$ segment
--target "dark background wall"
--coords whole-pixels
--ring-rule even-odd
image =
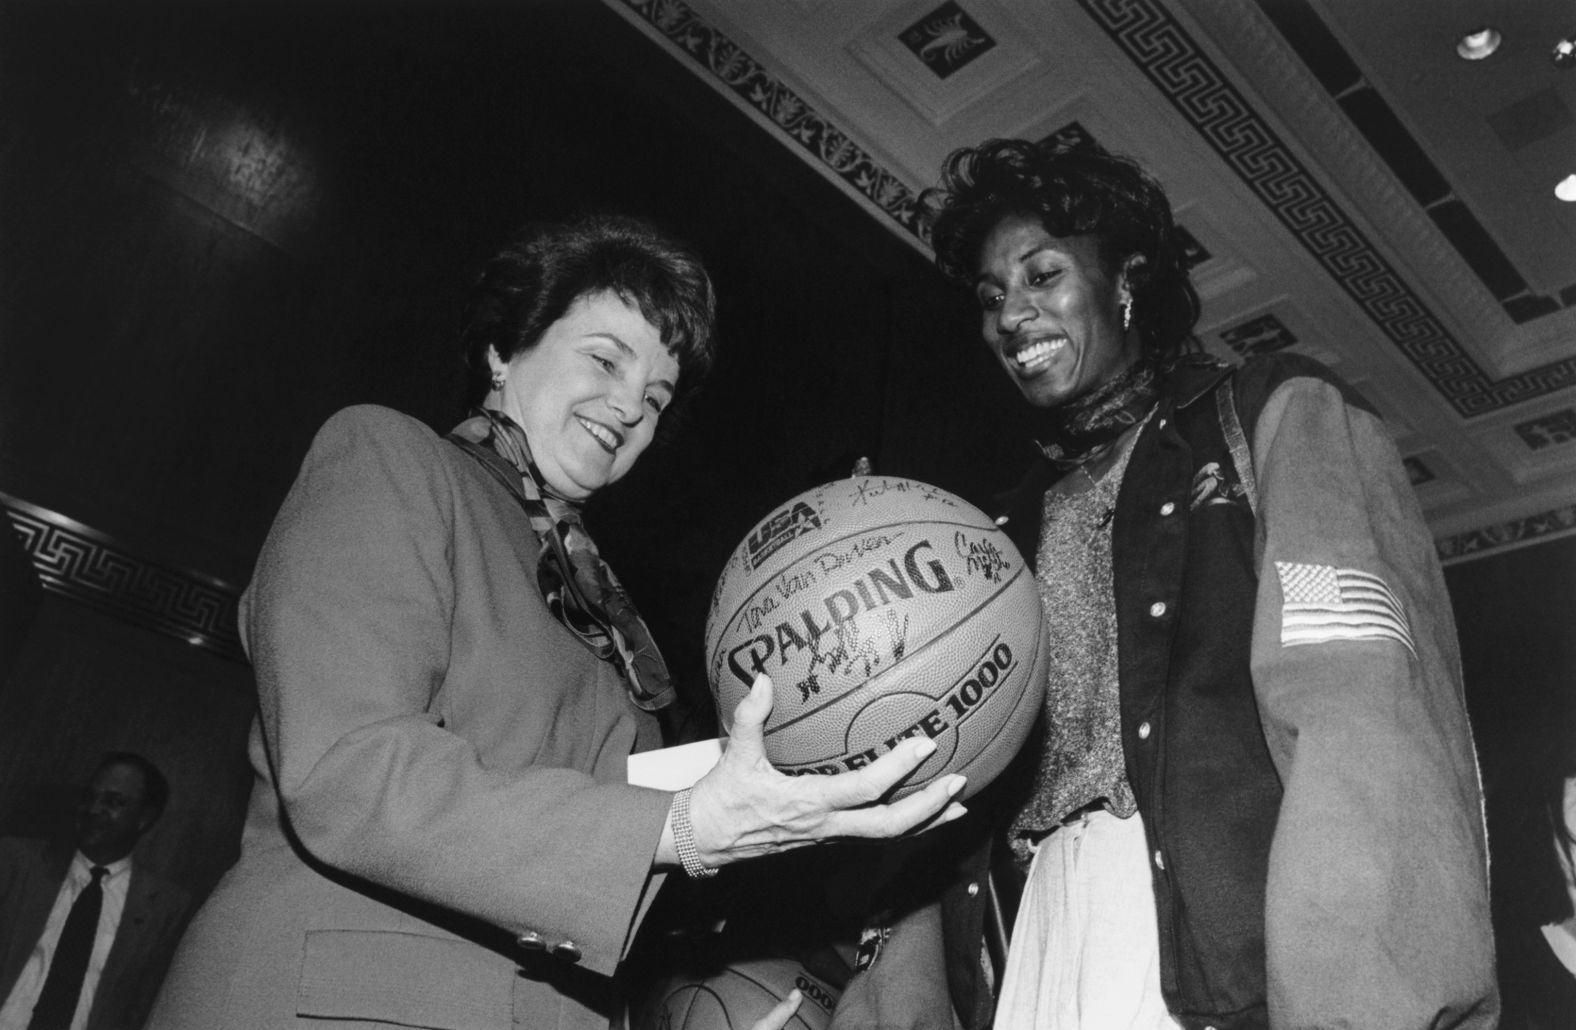
[[[934,481],[979,502],[1011,480],[1028,455],[1015,396],[973,345],[973,316],[918,254],[599,1],[100,3],[0,0],[0,490],[98,529],[149,560],[200,571],[240,586],[315,429],[330,412],[349,403],[387,403],[445,429],[460,415],[454,338],[466,290],[482,261],[522,221],[606,208],[645,215],[693,242],[719,285],[724,351],[684,433],[593,504],[591,526],[657,632],[705,729],[699,630],[716,571],[744,532],[776,502],[870,455],[879,471]],[[148,857],[200,892],[232,861],[248,781],[242,748],[253,699],[245,666],[46,594],[0,678],[0,833],[56,827],[76,784],[106,747],[144,750],[172,775],[173,808],[146,844]],[[1576,541],[1563,540],[1450,569],[1476,721],[1492,786],[1516,774],[1514,758],[1576,669],[1568,617],[1576,588]]]
[[[1448,567],[1445,574],[1456,616],[1470,712],[1481,751],[1485,781],[1492,803],[1523,798],[1549,758],[1550,746],[1576,751],[1576,554],[1576,536]]]

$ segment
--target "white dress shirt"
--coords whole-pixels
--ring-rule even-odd
[[[58,892],[48,920],[4,1006],[0,1008],[0,1030],[25,1030],[45,981],[62,930],[76,898],[91,881],[92,864],[79,852],[74,857]],[[108,871],[101,882],[103,901],[93,947],[70,1030],[84,1030],[90,1013],[92,1000],[115,938],[124,909],[131,875],[131,858],[127,857],[105,866]]]

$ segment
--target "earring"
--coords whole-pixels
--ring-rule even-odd
[[[491,376],[491,386],[494,391],[502,391],[505,385],[506,377],[504,370],[500,369],[494,369]]]
[[[1123,327],[1124,331],[1128,330],[1131,326],[1132,316],[1133,298],[1130,296],[1124,300],[1123,307]]]

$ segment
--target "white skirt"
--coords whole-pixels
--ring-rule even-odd
[[[1158,933],[1146,838],[1140,816],[1121,819],[1101,809],[1063,825],[1039,842],[1014,927],[993,1030],[1181,1030],[1168,1012],[1160,990]]]

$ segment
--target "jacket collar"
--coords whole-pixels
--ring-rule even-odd
[[[1065,473],[1053,465],[1035,448],[1037,457],[1021,480],[1012,488],[998,495],[995,500],[995,511],[1005,513],[1004,529],[1020,548],[1032,547],[1038,532],[1038,503],[1044,492]],[[1161,387],[1160,406],[1168,410],[1184,409],[1209,394],[1219,382],[1234,371],[1235,366],[1206,354],[1190,354],[1182,357],[1166,374]]]

